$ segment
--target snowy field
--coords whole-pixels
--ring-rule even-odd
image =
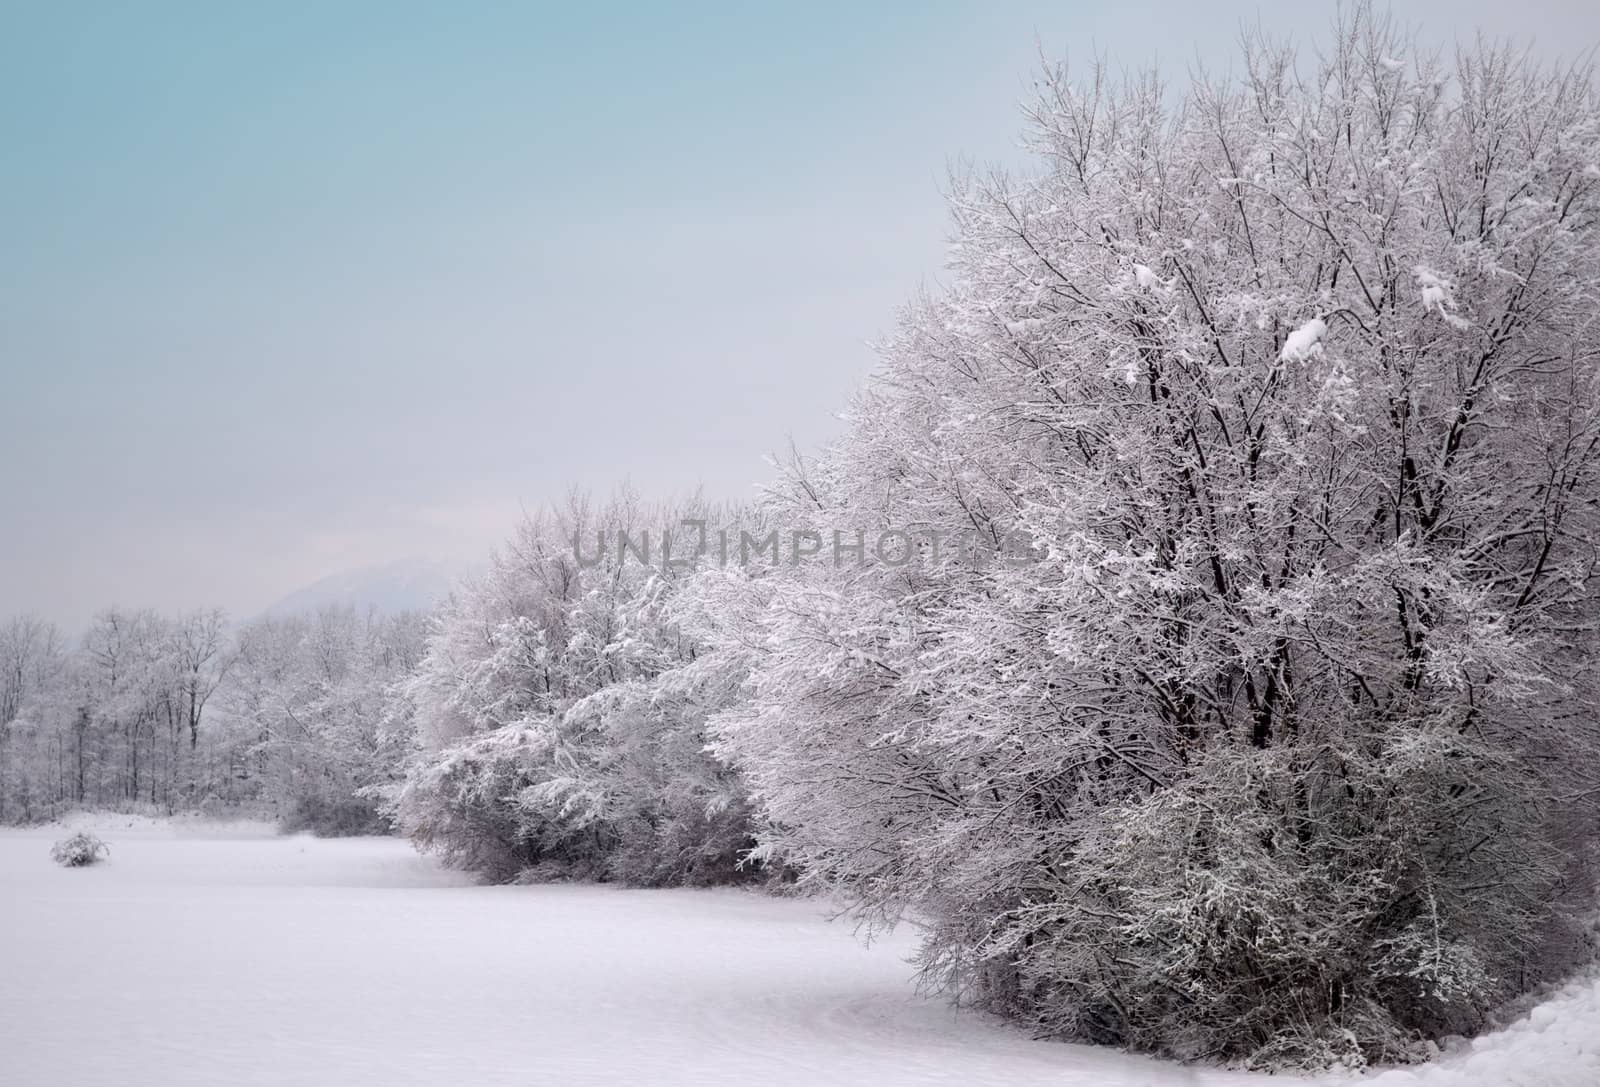
[[[401,840],[278,838],[258,826],[172,825],[102,816],[92,826],[113,848],[109,862],[87,870],[58,869],[47,852],[63,829],[0,832],[0,1083],[7,1087],[376,1085],[807,1084],[1123,1087],[1130,1085],[1286,1085],[1296,1080],[1176,1067],[1104,1050],[1033,1041],[988,1019],[913,993],[909,932],[864,947],[847,924],[827,921],[817,902],[775,900],[743,892],[638,891],[582,886],[481,887],[416,855]],[[1576,985],[1517,1024],[1426,1066],[1353,1081],[1380,1085],[1591,1087],[1600,1083],[1600,994],[1593,983]]]

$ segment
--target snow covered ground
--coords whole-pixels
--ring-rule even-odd
[[[1298,1081],[1173,1066],[1104,1050],[1034,1041],[984,1017],[914,995],[907,932],[863,947],[846,924],[826,920],[817,902],[775,900],[743,892],[637,891],[595,887],[481,887],[416,855],[400,840],[278,838],[256,825],[169,824],[102,816],[89,823],[113,848],[107,864],[73,871],[53,866],[47,850],[64,829],[0,832],[0,1082],[10,1087],[133,1087],[441,1084],[456,1087],[628,1084],[982,1085],[1267,1087]],[[1577,983],[1520,1023],[1431,1065],[1358,1081],[1388,1087],[1593,1087],[1600,1082],[1600,988]]]

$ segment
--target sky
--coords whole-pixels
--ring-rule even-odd
[[[1023,165],[1020,111],[1043,56],[1161,64],[1179,77],[1196,60],[1225,69],[1242,21],[1309,41],[1327,26],[1333,5],[1136,2],[581,4],[504,3],[0,3],[0,616],[33,611],[73,628],[102,606],[221,607],[244,616],[325,575],[409,557],[476,560],[507,535],[519,514],[581,487],[603,494],[625,481],[646,495],[750,496],[768,475],[765,453],[826,442],[901,302],[939,283],[948,228],[941,195],[952,163]],[[1444,43],[1480,28],[1565,55],[1600,44],[1600,4],[1413,0],[1393,10]]]

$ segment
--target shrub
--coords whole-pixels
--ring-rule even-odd
[[[318,837],[348,837],[390,834],[390,825],[375,801],[358,798],[321,796],[313,794],[297,798],[279,821],[280,830],[287,834],[308,832]]]
[[[79,832],[54,844],[51,851],[51,857],[57,863],[65,867],[82,867],[94,864],[110,854],[109,847],[98,838],[85,832]]]

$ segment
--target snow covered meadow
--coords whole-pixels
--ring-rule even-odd
[[[1102,1048],[1035,1041],[997,1020],[915,993],[906,957],[916,944],[910,931],[865,944],[818,899],[780,899],[740,890],[637,890],[589,885],[481,886],[418,855],[401,839],[277,837],[270,827],[98,816],[74,820],[111,844],[111,859],[88,869],[51,865],[48,845],[63,827],[0,831],[0,1081],[11,1087],[297,1087],[683,1084],[897,1087],[916,1084],[1009,1087],[1243,1087],[1308,1081],[1183,1067]],[[1582,982],[1504,1033],[1491,1034],[1439,1062],[1360,1080],[1389,1087],[1590,1087],[1600,1080],[1600,987]]]
[[[905,958],[915,943],[908,932],[866,946],[816,900],[782,900],[738,890],[635,890],[597,886],[481,886],[420,856],[402,839],[274,837],[268,827],[183,825],[99,816],[85,822],[112,846],[110,861],[86,870],[61,870],[46,855],[56,829],[0,832],[0,960],[6,967],[0,1014],[0,1079],[11,1087],[260,1084],[284,1085],[525,1084],[1103,1084],[1192,1082],[1187,1073],[1111,1052],[1033,1042],[1012,1030],[914,994]]]

